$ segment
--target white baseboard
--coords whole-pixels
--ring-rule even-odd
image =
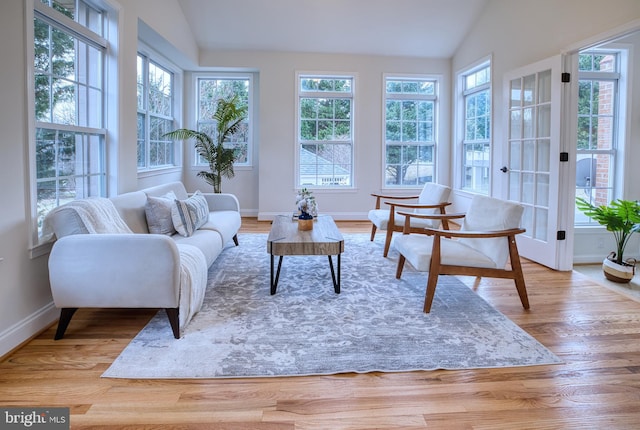
[[[40,309],[7,329],[0,333],[0,357],[2,357],[47,327],[59,318],[59,310],[54,306],[53,302],[51,302]]]
[[[257,217],[258,215],[258,210],[256,209],[240,209],[241,218],[242,217]]]

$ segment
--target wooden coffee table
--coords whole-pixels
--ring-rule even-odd
[[[267,250],[270,254],[271,264],[270,286],[272,295],[276,293],[283,257],[297,255],[327,255],[331,272],[335,293],[340,294],[341,254],[344,250],[344,239],[331,216],[325,215],[318,216],[314,221],[312,230],[306,231],[298,230],[298,221],[290,215],[279,215],[274,220],[267,241]],[[274,276],[274,256],[279,256],[277,270]],[[337,255],[337,276],[334,270],[333,255]]]

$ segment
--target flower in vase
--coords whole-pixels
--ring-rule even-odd
[[[306,188],[302,188],[302,189],[298,191],[296,198],[296,202],[298,209],[300,212],[299,219],[311,219],[315,216],[317,216],[317,206],[315,201],[315,197],[313,196],[311,191]]]

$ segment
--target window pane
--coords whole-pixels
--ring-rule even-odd
[[[351,93],[352,89],[352,79],[348,78],[342,79],[335,79],[316,77],[300,78],[300,92],[307,92],[311,91],[318,92],[328,92]]]
[[[40,128],[36,130],[36,145],[38,225],[41,229],[42,221],[47,212],[53,208],[76,198],[82,198],[92,196],[103,196],[106,192],[106,177],[104,136],[100,134],[95,134]]]
[[[312,77],[300,77],[299,107],[298,116],[300,146],[299,157],[299,172],[298,185],[303,186],[332,187],[352,185],[353,148],[352,143],[352,90],[353,82],[351,78],[339,78],[314,76]],[[314,92],[319,94],[310,94]]]
[[[172,79],[171,74],[153,63],[149,63],[149,79],[148,83],[149,87],[148,96],[148,110],[153,113],[160,114],[166,116],[172,115]]]
[[[39,10],[34,12],[34,106],[36,122],[51,124],[35,128],[36,200],[38,234],[40,238],[44,216],[52,209],[73,199],[106,194],[106,167],[105,134],[94,130],[104,128],[105,91],[104,86],[104,61],[105,49],[101,47],[102,43],[104,13],[81,0],[51,0],[44,3],[86,27],[88,31],[81,34],[71,33],[64,24],[58,21],[59,15],[53,11]]]
[[[138,135],[137,144],[137,164],[138,168],[142,168],[146,166],[146,147],[145,143],[146,139],[145,130],[145,116],[142,114],[137,114],[137,137]]]
[[[432,80],[406,79],[387,79],[385,83],[387,98],[385,105],[386,150],[385,161],[385,186],[400,186],[417,187],[426,182],[433,181],[433,160],[435,102],[431,96],[436,96],[436,81]]]
[[[137,60],[137,105],[138,109],[144,109],[145,106],[144,101],[144,91],[145,85],[144,80],[145,82],[144,75],[144,62],[142,57],[138,55]]]
[[[103,120],[102,115],[103,104],[102,61],[103,51],[71,35],[36,18],[34,26],[35,62],[36,69],[35,78],[35,112],[37,121],[51,122],[59,124],[101,128]]]
[[[576,196],[584,198],[596,205],[605,205],[615,198],[616,194],[614,190],[616,142],[616,117],[623,106],[618,106],[618,53],[586,52],[579,55],[579,65],[578,100],[576,176]],[[576,209],[575,214],[575,224],[598,224]],[[597,78],[581,72],[599,72]]]
[[[489,179],[490,147],[491,105],[490,90],[488,86],[490,82],[490,69],[488,65],[477,70],[462,75],[464,79],[463,105],[464,113],[462,122],[463,132],[462,153],[460,170],[461,176],[461,188],[468,191],[486,194],[489,189]]]
[[[522,106],[522,83],[520,78],[510,81],[510,108],[518,108]]]
[[[249,113],[249,102],[250,82],[249,78],[217,77],[198,78],[198,110],[197,115],[198,119],[197,130],[205,133],[216,141],[216,123],[214,117],[218,101],[236,96],[241,104],[247,107]],[[238,131],[226,141],[225,146],[234,150],[236,157],[234,164],[239,165],[250,165],[250,116],[247,116],[246,120],[241,124]],[[305,135],[317,135],[317,107],[310,105],[305,105],[305,111],[313,121],[306,122],[303,128]],[[198,165],[206,164],[205,160],[196,153],[195,160]]]

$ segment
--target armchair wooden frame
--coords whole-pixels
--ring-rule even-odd
[[[389,205],[389,217],[385,241],[383,256],[387,257],[392,238],[393,232],[402,232],[406,228],[401,225],[396,225],[395,219],[396,215],[396,208],[409,209],[439,209],[441,214],[445,214],[445,207],[450,205],[450,202],[443,202],[436,204],[420,204],[404,203],[389,201],[384,201],[385,204]],[[417,199],[420,196],[398,196],[384,195],[372,193],[371,196],[376,197],[375,209],[377,210],[381,208],[382,199],[401,200]],[[419,227],[411,227],[409,224],[410,233],[426,234],[426,229]],[[420,218],[429,219],[440,219],[444,228],[448,229],[447,219],[435,218],[426,216]],[[373,241],[378,227],[372,223],[372,227],[370,240]],[[409,220],[408,217],[405,221]]]
[[[434,297],[439,275],[462,275],[482,277],[513,279],[519,296],[524,309],[529,309],[530,307],[515,236],[527,230],[520,228],[495,231],[462,231],[443,229],[426,229],[428,234],[433,236],[433,242],[423,311],[429,314]],[[508,239],[509,257],[511,269],[488,268],[457,265],[446,265],[441,263],[441,240],[443,236],[447,238],[470,238],[474,239],[506,237]],[[411,233],[410,217],[441,219],[444,227],[444,220],[464,218],[465,214],[427,215],[404,212],[399,212],[399,214],[406,216],[403,234]],[[400,279],[406,259],[400,254],[395,278]]]

